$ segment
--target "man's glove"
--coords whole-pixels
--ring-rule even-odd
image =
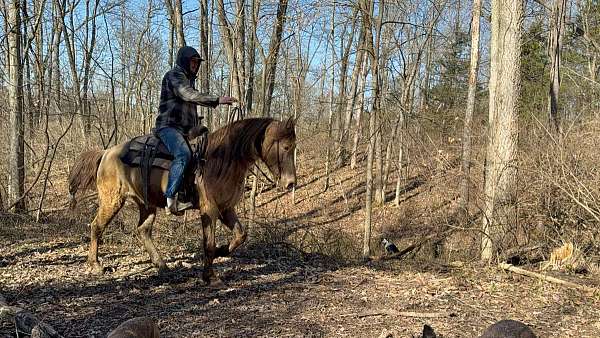
[[[224,96],[219,98],[219,104],[223,104],[230,105],[238,101],[236,98],[228,96]]]

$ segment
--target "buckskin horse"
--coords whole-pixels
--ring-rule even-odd
[[[202,277],[207,284],[220,281],[213,269],[212,265],[215,258],[228,256],[246,240],[247,234],[245,227],[239,220],[234,208],[242,198],[244,190],[244,180],[249,169],[258,160],[263,161],[279,185],[287,189],[293,188],[296,183],[296,171],[293,154],[296,143],[294,120],[280,121],[269,118],[252,118],[234,122],[209,134],[205,157],[206,161],[202,174],[196,172],[195,186],[199,200],[195,203],[200,211],[203,234],[204,266]],[[98,250],[99,242],[106,227],[123,206],[127,198],[133,200],[139,208],[139,219],[137,230],[153,263],[160,273],[169,270],[152,240],[152,226],[156,216],[157,207],[164,207],[166,203],[164,196],[168,179],[168,171],[154,168],[150,172],[146,204],[143,197],[144,188],[140,168],[126,165],[121,159],[126,142],[104,150],[89,151],[82,154],[71,172],[69,179],[70,191],[87,188],[95,183],[98,194],[99,206],[95,217],[91,224],[91,238],[87,262],[93,272],[99,274],[103,273],[103,268],[98,260]],[[227,245],[216,247],[215,230],[217,219],[235,234],[233,238]]]

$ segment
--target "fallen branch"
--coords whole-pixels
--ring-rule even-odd
[[[437,233],[431,234],[427,236],[418,242],[412,244],[401,250],[397,253],[389,254],[372,258],[372,260],[382,260],[399,259],[416,249],[421,247],[426,243],[433,240],[439,240],[445,237],[451,233],[455,229],[451,229],[441,233]]]
[[[588,292],[594,293],[598,291],[597,289],[567,281],[563,280],[550,276],[534,272],[519,268],[507,263],[500,263],[499,266],[500,269],[510,271],[519,274],[535,278],[538,278],[545,281],[577,289]]]
[[[419,312],[405,311],[383,310],[378,310],[376,311],[368,311],[360,313],[353,313],[340,315],[343,317],[354,317],[361,318],[375,316],[382,316],[386,315],[391,316],[410,317],[417,318],[436,318],[451,317],[455,315],[447,312]]]

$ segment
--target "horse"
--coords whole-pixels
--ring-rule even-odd
[[[245,178],[250,168],[259,160],[263,162],[279,186],[289,190],[296,185],[296,168],[294,158],[294,150],[296,146],[295,120],[291,119],[281,121],[270,118],[250,118],[231,123],[209,134],[205,157],[206,162],[201,173],[197,171],[194,185],[198,192],[198,200],[195,204],[200,212],[204,251],[202,279],[208,284],[221,282],[212,266],[215,258],[229,256],[247,239],[246,227],[239,221],[235,208],[243,195]],[[72,196],[79,189],[86,189],[95,183],[98,194],[99,206],[95,217],[90,225],[91,233],[87,263],[94,274],[102,274],[104,269],[98,260],[98,252],[99,242],[107,226],[123,206],[126,199],[133,200],[139,209],[139,219],[137,229],[147,253],[160,274],[168,270],[152,239],[152,229],[158,207],[163,208],[166,204],[165,192],[168,180],[168,171],[153,167],[149,176],[146,204],[143,197],[143,182],[140,167],[132,167],[122,162],[120,158],[126,149],[124,142],[106,150],[92,150],[82,154],[69,175],[69,190]],[[234,235],[228,244],[217,247],[215,241],[215,229],[217,220],[221,221]]]

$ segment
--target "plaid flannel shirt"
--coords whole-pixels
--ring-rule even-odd
[[[163,76],[160,99],[159,113],[156,119],[155,128],[157,130],[164,127],[174,127],[186,135],[192,127],[198,125],[198,116],[196,106],[198,105],[212,107],[217,107],[219,100],[218,96],[202,94],[194,88],[195,84],[195,77],[188,76],[186,72],[180,65],[176,65]]]

